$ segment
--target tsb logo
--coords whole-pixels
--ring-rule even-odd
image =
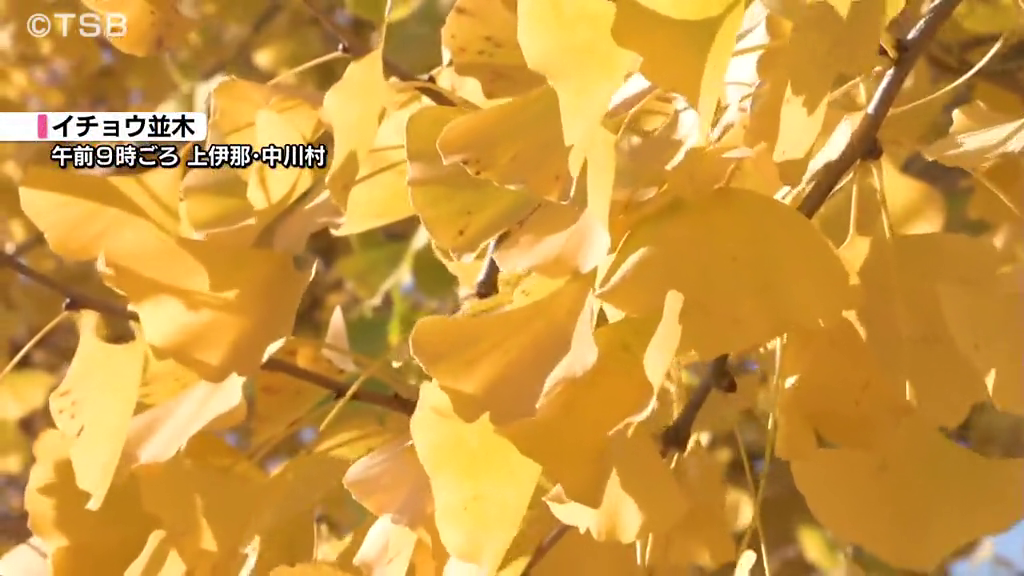
[[[27,29],[30,35],[37,38],[47,37],[52,31],[65,38],[71,35],[78,35],[84,37],[93,37],[104,36],[108,38],[116,38],[125,37],[127,30],[127,19],[125,15],[120,13],[109,13],[105,14],[89,13],[78,14],[72,13],[55,13],[51,15],[36,13],[29,17],[27,21]]]

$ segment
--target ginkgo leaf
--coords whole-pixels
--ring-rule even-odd
[[[921,152],[924,156],[938,161],[946,165],[964,168],[976,168],[988,166],[1001,155],[1018,154],[1024,151],[1024,119],[1012,119],[986,109],[975,103],[960,108],[955,113],[958,117],[953,121],[958,123],[950,134],[926,147]]]
[[[218,245],[211,242],[153,237],[147,247],[137,238],[131,262],[108,260],[102,270],[108,283],[125,294],[140,317],[147,342],[160,354],[168,355],[210,381],[221,381],[233,372],[248,373],[258,366],[267,345],[291,331],[298,302],[311,276],[311,262],[298,267],[289,255],[267,250]]]
[[[713,15],[699,20],[682,20],[675,14],[665,14],[659,10],[666,3],[635,0],[616,1],[612,36],[620,46],[641,56],[640,72],[654,84],[683,96],[699,114],[703,136],[706,132],[723,90],[723,81],[728,63],[743,16],[743,3],[735,1],[722,8],[721,2],[701,3]],[[673,13],[679,8],[669,8]]]
[[[49,563],[52,575],[69,576],[80,573],[83,565],[91,570],[121,575],[143,549],[148,536],[156,527],[154,520],[140,508],[138,483],[130,477],[110,488],[99,510],[87,510],[86,505],[92,497],[77,486],[70,454],[72,440],[57,430],[52,429],[43,432],[36,440],[33,451],[36,463],[30,472],[25,490],[25,509],[28,513],[28,525],[31,531],[45,542],[50,553]]]
[[[255,216],[255,211],[246,194],[248,184],[236,171],[207,168],[197,168],[186,173],[181,182],[179,211],[182,223],[191,233],[201,234],[220,229],[231,228],[241,225]]]
[[[336,202],[342,206],[346,205],[348,195],[373,144],[384,113],[384,105],[389,89],[384,76],[382,48],[378,48],[365,56],[349,64],[343,76],[324,95],[322,113],[323,120],[330,126],[334,136],[333,157],[327,173],[327,186]]]
[[[504,272],[525,270],[553,277],[560,277],[592,271],[607,255],[611,244],[610,225],[612,199],[614,194],[616,170],[615,150],[616,140],[614,135],[603,129],[592,132],[586,145],[586,163],[572,193],[572,199],[567,205],[544,200],[525,218],[508,232],[493,256]]]
[[[280,211],[313,183],[315,175],[313,169],[304,167],[271,166],[260,161],[254,165],[249,175],[246,195],[249,202],[256,211],[274,210]],[[309,144],[315,136],[314,132],[303,133],[293,125],[288,117],[271,109],[263,109],[256,111],[254,122],[256,140],[254,148],[258,150],[271,145],[281,146]]]
[[[819,129],[825,124],[826,100],[836,76],[841,73],[860,75],[870,70],[879,63],[877,48],[885,23],[885,2],[853,2],[845,14],[827,2],[814,2],[805,4],[796,20],[786,49],[784,64],[788,72],[789,81],[779,123],[787,129],[780,133],[780,144],[787,134],[795,134],[802,131],[789,128],[809,122]],[[805,146],[795,146],[783,155],[777,151],[774,157],[776,161],[799,158],[805,155],[814,140],[804,138]],[[815,135],[819,130],[807,130],[807,136]]]
[[[520,451],[544,467],[546,477],[561,485],[564,496],[580,505],[596,507],[609,471],[603,457],[608,444],[608,435],[623,422],[642,411],[652,401],[653,391],[643,372],[638,352],[642,348],[652,329],[651,322],[638,319],[628,319],[601,327],[594,332],[598,353],[596,362],[582,374],[572,375],[551,385],[538,406],[536,416],[501,428],[502,433],[512,440]],[[568,419],[565,414],[575,414],[576,418]]]
[[[210,118],[208,143],[243,144],[258,147],[257,123],[257,112],[263,110],[275,113],[285,118],[291,127],[310,141],[324,128],[318,110],[320,96],[296,88],[279,85],[269,85],[228,76],[218,82],[210,91],[209,98]],[[248,176],[253,167],[238,171]]]
[[[517,38],[527,65],[544,76],[557,93],[564,139],[566,146],[575,146],[585,142],[592,131],[598,128],[611,100],[627,73],[637,66],[639,58],[635,54],[619,47],[612,39],[611,28],[617,7],[611,3],[590,2],[586,0],[519,0],[517,6]]]
[[[503,186],[519,188],[539,197],[560,199],[571,182],[569,170],[569,149],[563,140],[558,95],[551,86],[543,86],[523,95],[488,108],[470,112],[453,119],[446,125],[437,140],[437,149],[446,163],[459,163],[472,176],[485,178]]]
[[[417,360],[442,388],[474,397],[481,408],[490,412],[492,421],[499,425],[532,414],[545,384],[554,368],[568,356],[581,353],[573,345],[573,337],[579,326],[589,326],[591,322],[590,292],[592,275],[571,279],[540,298],[516,308],[484,315],[455,317],[435,316],[423,318],[417,323],[410,336],[411,351]],[[468,420],[475,419],[469,407],[460,408],[456,397],[456,411]],[[538,322],[537,318],[546,318],[547,322]]]
[[[797,326],[814,326],[822,319],[837,316],[848,305],[848,275],[829,243],[812,224],[790,207],[756,193],[737,189],[719,189],[687,204],[671,208],[631,231],[620,245],[613,264],[602,278],[597,297],[630,314],[658,314],[668,290],[676,290],[684,297],[679,319],[682,329],[680,346],[705,358],[758,344]],[[788,253],[790,257],[779,261],[773,254]]]
[[[509,231],[494,255],[501,268],[507,271],[529,271],[556,278],[578,273],[589,273],[607,256],[609,247],[607,228],[585,211],[568,204],[544,201],[520,223]]]
[[[488,98],[500,98],[518,95],[543,85],[545,78],[528,67],[517,39],[517,0],[501,0],[497,3],[486,0],[455,0],[441,30],[442,44],[449,53],[455,72],[477,79],[483,92]]]
[[[381,445],[352,464],[344,476],[344,485],[358,502],[379,517],[390,516],[392,523],[401,523],[406,526],[417,526],[423,523],[433,508],[433,499],[430,489],[430,483],[409,436],[405,435]]]
[[[780,416],[780,427],[788,427],[793,417],[801,421],[792,424],[797,427],[807,424],[823,439],[833,445],[846,448],[873,449],[885,442],[904,416],[913,409],[905,396],[905,384],[881,368],[855,327],[849,320],[843,318],[825,327],[793,331],[787,337],[781,369],[785,375],[798,375],[783,392],[787,408]],[[795,453],[779,453],[788,458]]]
[[[992,282],[999,267],[999,257],[996,251],[982,240],[963,235],[939,233],[892,237],[890,241],[879,235],[871,239],[865,259],[858,272],[864,293],[862,304],[857,307],[857,317],[865,332],[866,339],[886,371],[909,383],[913,401],[924,418],[939,426],[956,426],[966,417],[972,405],[989,397],[981,374],[958,347],[945,320],[937,291],[943,285],[971,287]]]
[[[194,384],[176,396],[134,416],[130,422],[124,448],[124,457],[127,464],[138,465],[166,461],[180,451],[190,439],[202,430],[224,428],[240,423],[247,414],[243,396],[244,377],[233,375],[221,382],[202,381]]]
[[[598,506],[590,507],[570,501],[556,489],[555,493],[547,495],[546,500],[553,514],[563,522],[591,533],[597,541],[634,542],[643,533],[664,533],[681,520],[690,503],[683,495],[668,468],[660,458],[657,445],[648,438],[638,434],[628,434],[621,429],[609,434],[606,453],[599,456],[603,464],[608,467],[606,483]]]
[[[424,106],[424,99],[418,98],[385,116],[379,128],[373,146],[360,161],[359,172],[354,185],[348,194],[344,209],[345,217],[336,234],[354,234],[379,227],[415,215],[407,183],[409,172],[406,151],[407,125],[410,117]]]
[[[433,383],[422,386],[419,402],[410,424],[414,447],[428,477],[435,504],[435,519],[441,540],[452,557],[488,572],[496,570],[518,530],[540,475],[540,466],[519,453],[511,442],[499,435],[487,414],[472,422],[463,421],[456,415],[452,402],[442,389]]]
[[[964,353],[984,376],[993,402],[1000,410],[1024,416],[1024,389],[1019,384],[1024,378],[1018,352],[1024,344],[1024,327],[1018,320],[1024,312],[1019,271],[1002,272],[994,281],[974,286],[940,285],[937,292],[944,318],[960,351]]]
[[[463,115],[461,111],[449,108],[431,107],[416,112],[410,117],[406,126],[406,151],[409,165],[408,174],[409,193],[412,205],[437,247],[456,252],[473,252],[490,239],[534,210],[539,200],[527,192],[503,188],[485,180],[473,177],[459,166],[445,166],[437,149],[437,140],[446,126]]]
[[[57,428],[74,440],[70,448],[70,458],[78,486],[92,496],[86,506],[89,511],[99,509],[114,478],[128,433],[146,360],[146,346],[140,338],[126,342],[109,342],[104,337],[104,327],[99,313],[83,311],[79,321],[79,345],[64,378],[50,397],[50,411]]]
[[[63,257],[74,260],[94,259],[102,253],[110,255],[130,246],[140,238],[156,234],[175,235],[178,230],[177,209],[176,205],[182,174],[180,169],[153,169],[136,176],[117,176],[103,177],[62,170],[55,167],[41,166],[28,169],[20,184],[21,205],[26,214],[45,235],[49,246]]]
[[[156,406],[174,398],[184,391],[199,383],[201,379],[196,373],[170,358],[158,359],[151,355],[147,360],[142,382],[139,389],[139,403],[146,406]]]
[[[111,44],[121,51],[134,56],[146,56],[156,51],[169,49],[182,40],[196,25],[195,21],[184,16],[179,10],[178,4],[171,0],[82,0],[85,6],[97,13],[105,15],[117,15],[124,19],[124,31],[119,34],[112,32],[108,37]]]
[[[908,417],[873,450],[849,449],[819,449],[812,454],[791,463],[794,479],[815,517],[846,542],[856,544],[893,566],[903,569],[928,572],[958,547],[984,535],[1003,531],[1019,521],[1024,507],[1024,493],[1018,488],[1024,481],[1024,463],[1019,459],[987,459],[955,444],[917,418]]]
[[[145,547],[139,555],[125,571],[125,576],[168,576],[187,572],[188,568],[184,561],[174,548],[173,543],[165,530],[159,529],[149,534]]]
[[[216,465],[208,454],[212,448],[213,459],[232,453],[230,448],[219,448],[220,442],[209,439],[204,443],[193,444],[167,462],[136,468],[143,509],[158,519],[162,527],[170,534],[175,547],[187,565],[195,569],[214,569],[219,564],[223,568],[238,562],[246,543],[248,528],[255,512],[252,506],[262,492],[266,479],[260,470],[236,453],[231,466]]]
[[[695,445],[684,455],[672,470],[679,485],[679,490],[689,504],[682,517],[667,534],[654,536],[652,542],[652,559],[656,564],[681,567],[689,567],[695,564],[711,570],[736,559],[737,551],[726,509],[727,489],[724,466],[705,449]]]
[[[535,576],[557,576],[574,573],[578,570],[590,576],[641,576],[648,571],[637,564],[634,546],[627,546],[614,542],[600,542],[587,535],[575,530],[569,530],[557,546],[552,547],[551,552],[537,566],[534,572]]]

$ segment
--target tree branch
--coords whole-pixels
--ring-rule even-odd
[[[47,289],[65,297],[64,309],[69,311],[92,310],[111,317],[138,322],[139,318],[138,314],[119,303],[103,299],[77,290],[58,281],[26,264],[10,253],[0,252],[0,268],[7,268]],[[269,358],[260,368],[264,370],[286,374],[326,390],[338,397],[344,396],[352,386],[348,383],[314,372],[280,358]],[[415,402],[395,394],[387,394],[361,388],[353,396],[353,400],[377,406],[411,416]]]
[[[810,220],[818,212],[843,177],[858,161],[880,158],[881,150],[877,135],[898,94],[925,47],[940,27],[952,14],[962,0],[936,0],[904,40],[898,43],[895,61],[880,83],[862,118],[847,144],[836,158],[822,166],[814,176],[814,183],[796,209]],[[685,451],[696,418],[713,389],[734,387],[735,382],[728,368],[729,354],[724,354],[713,359],[707,372],[702,378],[675,419],[662,433],[660,454],[665,458],[674,451]],[[526,576],[568,531],[569,527],[561,523],[535,549],[522,574]]]
[[[850,140],[837,157],[820,168],[814,178],[814,182],[797,209],[808,218],[812,218],[826,201],[845,174],[859,161],[876,153],[880,148],[877,139],[877,134],[907,78],[927,45],[934,37],[939,28],[954,12],[962,0],[936,0],[928,9],[926,13],[903,41],[897,42],[897,52],[895,62],[882,79],[861,120],[852,133]]]

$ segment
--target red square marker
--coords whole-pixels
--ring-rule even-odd
[[[47,139],[48,135],[48,123],[46,114],[39,114],[37,117],[37,137],[42,140]]]

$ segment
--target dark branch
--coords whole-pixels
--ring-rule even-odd
[[[809,218],[813,217],[832,193],[845,174],[859,161],[869,156],[872,152],[880,129],[907,78],[927,45],[941,26],[954,12],[962,0],[937,0],[903,41],[898,42],[894,65],[887,71],[848,143],[837,157],[820,168],[809,191],[799,205],[798,210]]]
[[[12,254],[0,252],[0,268],[7,268],[47,289],[65,297],[64,309],[68,311],[92,310],[113,318],[129,321],[140,321],[137,313],[123,305],[81,292],[59,282],[24,263]],[[270,358],[263,364],[262,369],[286,374],[324,389],[339,397],[344,396],[350,388],[350,384],[306,369],[281,359]],[[365,389],[358,389],[351,399],[405,414],[412,414],[415,403],[396,394],[385,394]]]
[[[811,219],[827,200],[843,177],[858,161],[875,159],[882,153],[877,135],[898,94],[926,45],[935,35],[938,29],[952,14],[962,0],[936,0],[904,41],[897,42],[895,61],[881,82],[851,138],[838,157],[822,166],[815,176],[814,183],[796,210]],[[728,389],[736,385],[728,367],[729,355],[724,353],[713,360],[708,370],[672,423],[663,432],[661,439],[661,453],[663,458],[675,451],[684,451],[688,445],[695,419],[714,388]],[[567,525],[560,525],[538,545],[522,574],[526,576],[568,531]]]
[[[496,295],[499,291],[499,283],[500,269],[494,257],[497,249],[508,235],[508,231],[500,234],[492,240],[488,246],[483,269],[475,284],[474,295],[481,300]]]

